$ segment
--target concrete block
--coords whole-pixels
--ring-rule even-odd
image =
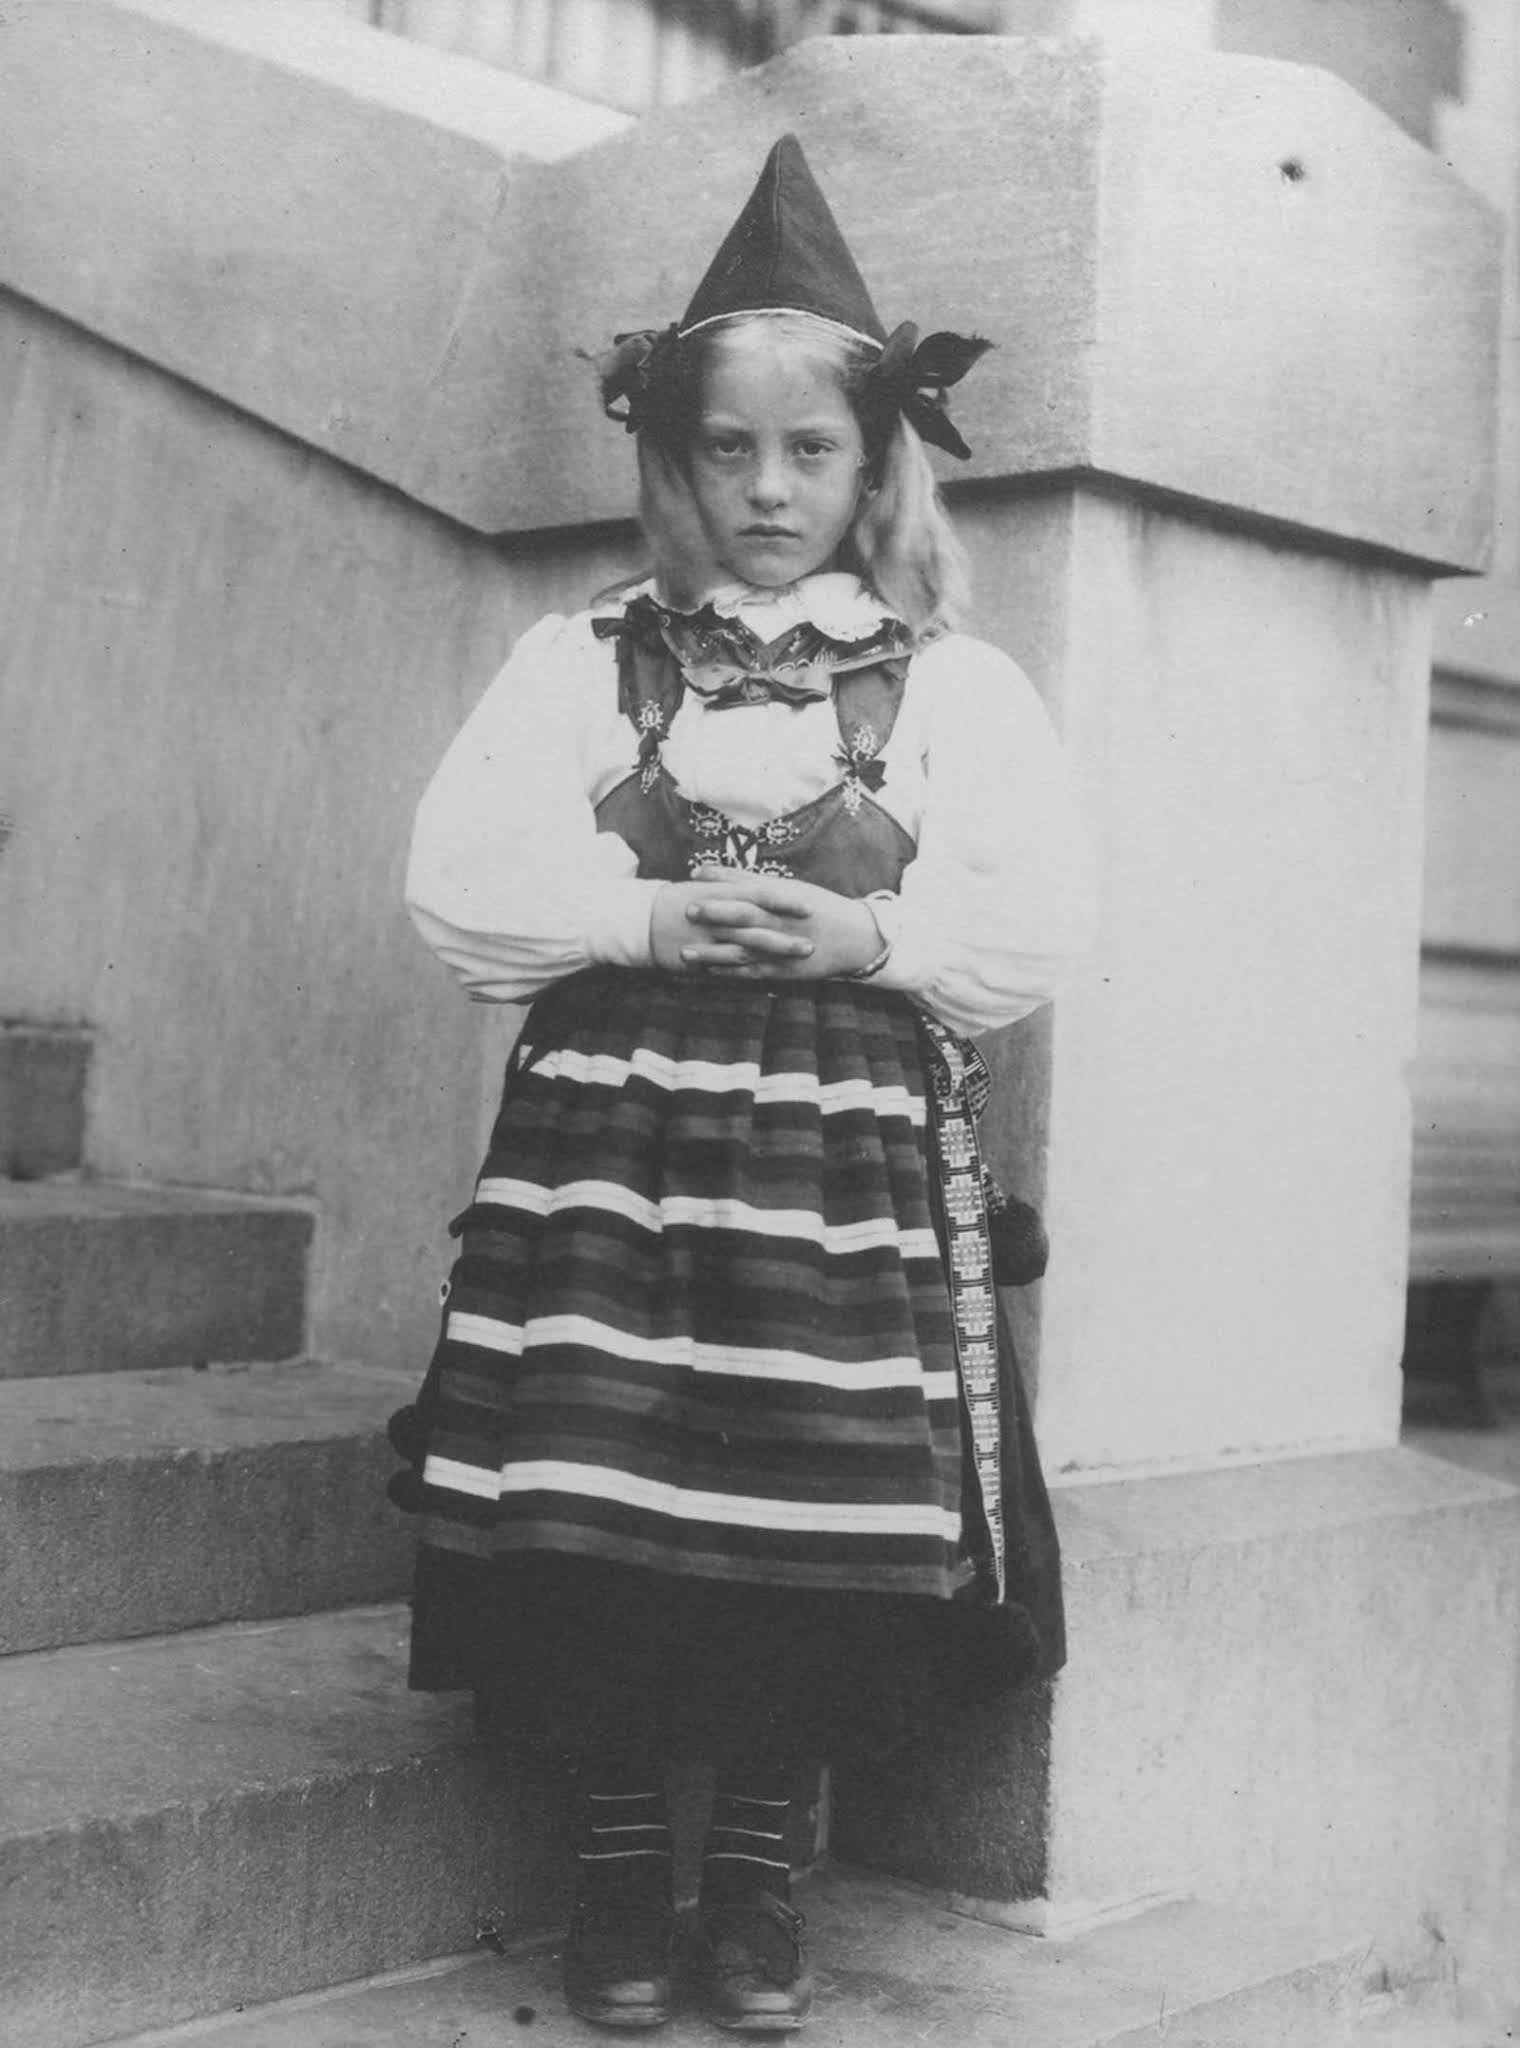
[[[1520,1495],[1490,1479],[1401,1450],[1060,1489],[1056,1497],[1069,1583],[1071,1662],[1057,1683],[1050,1723],[1044,1891],[1021,1904],[1010,1890],[1008,1839],[1028,1826],[1030,1766],[1023,1720],[986,1715],[934,1736],[892,1773],[839,1775],[833,1836],[842,1855],[974,1898],[998,1900],[1010,1921],[1057,1933],[1161,1897],[1195,1894],[1247,1906],[1282,1901],[1392,1955],[1434,1928],[1454,1960],[1481,1943],[1502,1886],[1520,1609]]]
[[[1267,1925],[1250,1916],[1195,1905],[1174,1908],[1057,1948],[949,1913],[929,1895],[838,1869],[808,1881],[799,1890],[818,1972],[818,2001],[807,2035],[830,2048],[1010,2048],[1134,2048],[1164,2040],[1168,2048],[1331,2048],[1357,2006],[1362,1956],[1339,1949],[1314,1930]],[[542,1947],[390,1983],[350,1987],[323,1998],[295,2001],[186,2029],[175,2048],[329,2048],[412,2048],[412,2044],[503,2040],[509,2023],[541,2048],[576,2048],[588,2039],[586,2027],[565,2013],[556,1948]],[[715,2037],[694,1995],[659,2039],[692,2048]]]
[[[0,82],[0,173],[16,199],[0,232],[1,282],[483,532],[544,530],[627,516],[632,465],[594,402],[581,356],[618,330],[676,318],[778,131],[794,126],[810,150],[887,320],[980,329],[1001,344],[956,402],[982,479],[1083,471],[1454,568],[1480,566],[1489,541],[1500,268],[1498,223],[1456,176],[1326,72],[1180,47],[955,37],[816,39],[729,84],[547,165],[491,149],[480,132],[376,92],[358,53],[249,50],[243,0],[56,6],[16,0]]]
[[[8,1766],[0,1797],[0,2042],[4,2048],[71,2048],[469,1948],[486,1925],[513,1934],[553,1922],[564,1904],[554,1802],[544,1788],[508,1780],[470,1739],[468,1702],[411,1695],[405,1690],[404,1613],[374,1608],[313,1620],[255,1625],[0,1661],[0,1709]]]
[[[300,1349],[304,1340],[306,1263],[314,1226],[310,1214],[294,1207],[197,1192],[58,1182],[0,1184],[0,1242],[4,1277],[0,1287],[0,1379],[286,1357]]]
[[[964,508],[985,632],[1037,676],[1083,785],[1099,856],[1100,931],[1094,951],[1065,978],[1045,1031],[994,1045],[1004,1083],[989,1112],[999,1167],[1043,1204],[1052,1242],[1051,1270],[1037,1292],[1040,1445],[1051,1471],[1110,1472],[1393,1442],[1398,1432],[1409,1219],[1409,1086],[1416,1018],[1428,657],[1425,585],[1400,567],[1278,544],[1081,486]],[[1028,1162],[1044,1166],[1043,1187],[1024,1178]]]
[[[412,1383],[354,1367],[302,1362],[206,1371],[128,1372],[0,1382],[0,1655],[391,1599],[408,1587],[413,1545],[409,1526],[384,1495],[385,1481],[397,1463],[382,1434],[387,1411],[411,1396]]]
[[[0,1177],[25,1180],[77,1170],[83,1162],[85,1087],[91,1051],[90,1034],[79,1030],[0,1021]]]
[[[268,6],[265,0],[69,0],[23,0],[6,20],[6,63],[0,70],[0,175],[13,197],[0,233],[0,280],[291,433],[449,510],[471,495],[472,441],[524,397],[540,342],[529,322],[500,323],[485,353],[468,308],[504,250],[515,247],[524,190],[536,165],[629,126],[629,116],[305,6]],[[97,176],[111,136],[123,149],[109,178]]]
[[[1445,675],[1512,692],[1520,688],[1520,583],[1512,578],[1485,577],[1438,584],[1432,594],[1434,667]]]
[[[0,469],[9,491],[0,681],[6,807],[16,819],[0,889],[0,954],[9,1005],[35,1015],[88,1017],[98,1031],[91,1082],[90,1163],[99,1176],[311,1198],[324,1220],[312,1281],[312,1349],[420,1370],[437,1330],[437,1289],[452,1256],[444,1225],[466,1198],[481,1155],[481,1096],[500,1085],[508,1017],[468,1003],[413,933],[400,899],[411,812],[438,758],[519,633],[546,610],[576,606],[630,564],[601,537],[515,557],[20,301],[0,299]],[[131,760],[133,802],[121,802],[121,761]]]

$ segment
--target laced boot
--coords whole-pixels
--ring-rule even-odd
[[[564,1958],[564,1981],[568,2007],[581,2018],[608,2027],[638,2030],[662,2025],[672,2014],[674,1914],[672,1849],[663,1786],[598,1772],[583,1775],[577,1791],[574,1825],[578,1881]]]
[[[709,2015],[719,2027],[734,2031],[781,2032],[799,2029],[810,2013],[814,1992],[805,1949],[803,1916],[792,1906],[786,1836],[790,1808],[789,1773],[755,1771],[744,1776],[720,1775],[704,1854],[693,1968],[705,1995]]]

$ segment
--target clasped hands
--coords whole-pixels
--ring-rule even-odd
[[[725,978],[808,980],[855,974],[882,951],[881,933],[868,904],[813,884],[719,867],[698,869],[691,882],[666,882],[656,895],[651,920],[651,947],[655,965],[666,970]]]

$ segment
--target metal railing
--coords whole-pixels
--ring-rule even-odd
[[[580,95],[634,111],[688,97],[733,71],[761,62],[804,36],[928,33],[976,34],[996,31],[999,0],[742,0],[329,0],[372,26],[507,68]]]

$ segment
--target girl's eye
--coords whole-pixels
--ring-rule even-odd
[[[710,458],[720,461],[730,461],[740,458],[746,452],[742,437],[735,435],[709,435],[704,441],[704,451]]]
[[[796,452],[803,459],[815,461],[823,459],[834,451],[834,444],[828,440],[810,437],[797,444]]]

